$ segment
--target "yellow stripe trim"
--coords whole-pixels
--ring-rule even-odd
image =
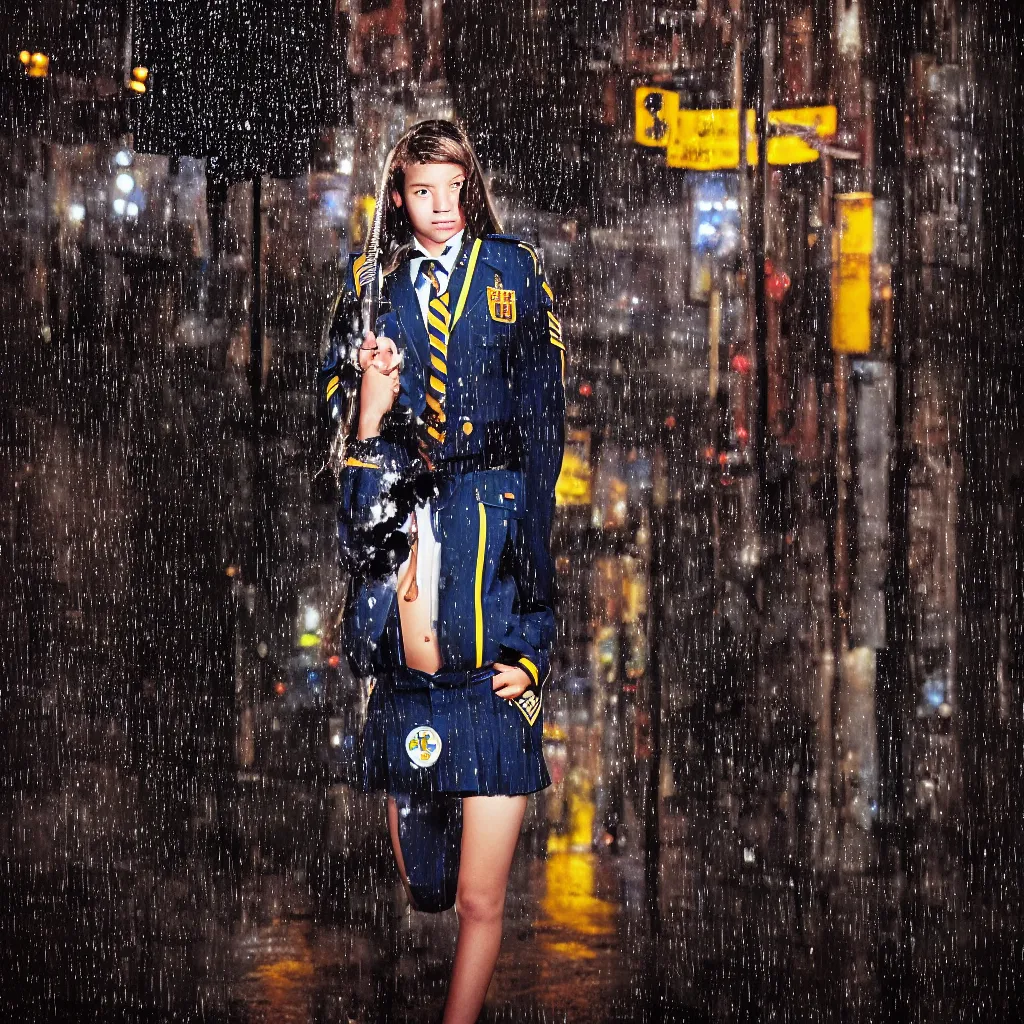
[[[445,362],[431,352],[430,360],[433,367],[446,375],[447,369]]]
[[[428,325],[433,327],[441,332],[444,337],[447,338],[449,333],[447,323],[442,321],[436,317],[432,311],[428,311]]]
[[[452,328],[461,316],[465,306],[468,296],[469,290],[479,253],[482,243],[482,239],[475,239],[470,256],[465,279],[463,285],[452,321]]]
[[[354,283],[357,297],[359,297],[361,292],[360,271],[365,263],[367,258],[367,254],[362,252],[356,259],[353,264]]]
[[[427,431],[434,439],[440,443],[443,443],[445,439],[445,433],[437,431],[434,427],[428,425]]]
[[[326,395],[327,399],[331,398],[335,391],[339,388],[340,382],[338,377],[334,377],[327,383]]]
[[[447,321],[450,317],[450,310],[448,307],[447,303],[440,298],[436,298],[430,302],[429,309],[438,313],[443,320]]]
[[[554,295],[550,287],[546,281],[542,281],[542,287],[553,303],[554,299]]]
[[[346,467],[372,469],[380,469],[379,465],[373,463],[360,460],[350,456],[346,461]]]
[[[561,350],[566,351],[565,345],[559,340],[553,337],[551,337],[550,341],[552,345]]]
[[[426,404],[435,412],[442,423],[445,422],[445,416],[442,408],[439,402],[432,395],[428,394],[426,396]]]
[[[431,375],[429,379],[429,386],[441,394],[446,394],[446,388],[445,383],[436,377]]]
[[[479,518],[478,547],[476,567],[474,597],[475,612],[476,666],[480,667],[483,663],[484,647],[484,630],[482,600],[483,579],[486,549],[486,509],[484,503],[478,502]]]
[[[539,682],[539,671],[536,665],[530,659],[523,655],[519,660],[519,665],[525,669],[532,678],[535,685]]]

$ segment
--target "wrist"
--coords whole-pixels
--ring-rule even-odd
[[[379,436],[380,430],[380,418],[361,415],[359,418],[357,430],[357,440],[364,441]]]

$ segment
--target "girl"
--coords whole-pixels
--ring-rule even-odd
[[[542,751],[542,697],[554,634],[549,538],[564,440],[564,343],[536,250],[513,236],[501,235],[477,160],[465,132],[449,121],[428,119],[407,130],[389,156],[380,246],[382,314],[361,343],[358,424],[340,477],[339,549],[351,579],[345,617],[345,650],[357,675],[374,677],[363,735],[362,787],[388,792],[388,823],[396,864],[413,908],[436,911],[455,904],[460,930],[443,1019],[447,1024],[477,1020],[499,951],[507,881],[529,794],[551,784]],[[365,254],[349,259],[347,309],[367,285]],[[337,400],[339,355],[335,349],[321,368],[324,397]]]

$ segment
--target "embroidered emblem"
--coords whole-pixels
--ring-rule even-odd
[[[488,286],[487,291],[488,304],[491,318],[496,321],[504,323],[516,323],[516,295],[514,290],[510,289],[496,288]]]
[[[434,764],[440,756],[442,748],[442,742],[440,736],[432,727],[423,725],[413,728],[408,734],[405,740],[405,750],[411,762],[418,767],[428,767]]]
[[[541,699],[537,691],[533,688],[529,688],[519,697],[513,701],[523,715],[529,725],[533,726],[536,722],[541,709]]]

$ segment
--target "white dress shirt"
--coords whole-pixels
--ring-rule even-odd
[[[420,593],[428,595],[430,602],[430,620],[435,631],[439,601],[439,582],[441,558],[440,547],[433,524],[432,508],[429,500],[416,508],[414,513],[417,519],[418,539],[416,578]],[[437,274],[439,285],[444,291],[458,256],[465,228],[447,241],[445,248],[439,257],[431,257],[416,240],[415,247],[416,255],[410,261],[410,277],[416,292],[424,324],[426,327],[430,288],[429,280],[424,280],[417,285],[420,267],[425,257],[439,260],[442,270]],[[408,559],[398,572],[398,578],[403,579],[408,569]]]
[[[438,259],[444,272],[437,275],[443,293],[446,287],[458,255],[465,230],[465,227],[446,242],[445,249],[439,257],[431,257],[418,241],[414,241],[416,255],[410,261],[410,276],[417,295],[424,324],[427,325],[427,315],[430,287],[429,280],[424,280],[417,285],[420,267],[425,258]]]

